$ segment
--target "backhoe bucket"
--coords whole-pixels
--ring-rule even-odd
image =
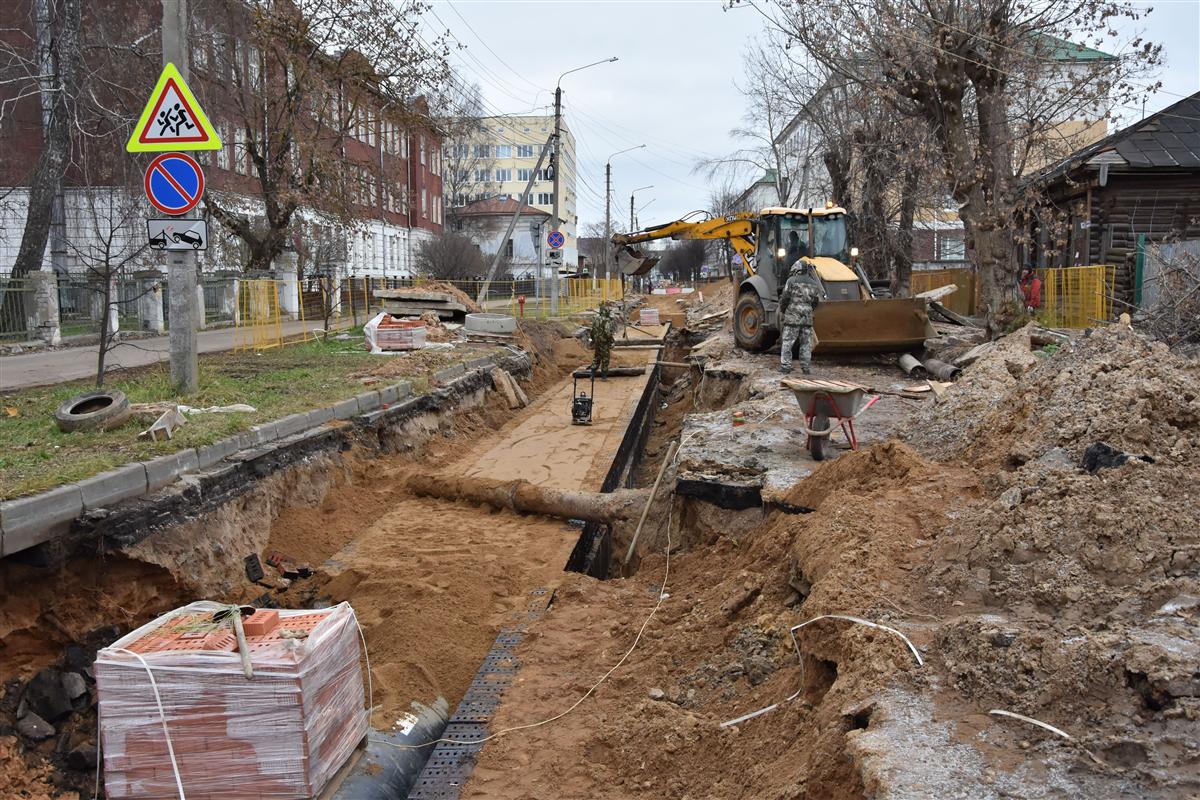
[[[628,276],[643,275],[649,272],[660,260],[657,256],[648,256],[637,250],[628,246],[621,246],[617,252],[617,266],[621,274]]]
[[[814,311],[814,330],[819,341],[815,353],[856,352],[890,352],[920,349],[926,339],[937,335],[929,322],[926,301],[918,298],[890,298],[862,300],[822,302]]]

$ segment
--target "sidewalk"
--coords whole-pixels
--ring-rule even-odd
[[[98,355],[98,346],[88,346],[0,357],[0,391],[4,391],[94,377]],[[169,336],[139,339],[118,346],[109,352],[107,358],[107,371],[123,368],[143,366],[165,361],[169,359]],[[199,354],[232,350],[237,340],[237,330],[231,327],[197,333]],[[294,336],[314,327],[320,327],[320,321],[294,321],[281,324],[284,337]],[[332,327],[341,327],[349,323],[345,321]]]

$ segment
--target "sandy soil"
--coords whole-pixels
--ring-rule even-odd
[[[1200,369],[1125,331],[1109,329],[1050,357],[1033,355],[1019,335],[972,368],[942,402],[898,423],[924,451],[888,441],[823,465],[796,487],[790,500],[815,511],[800,516],[774,512],[744,536],[728,535],[672,557],[666,599],[628,662],[567,718],[492,741],[481,754],[467,797],[827,798],[882,797],[1197,797],[1198,643],[1200,522]],[[533,625],[520,654],[525,666],[492,725],[494,730],[544,719],[564,711],[621,658],[652,608],[666,567],[662,555],[650,555],[633,578],[600,583],[573,575],[563,586],[551,612]],[[897,627],[909,635],[927,659],[920,668],[899,640],[884,632],[837,621],[817,622],[800,632],[801,660],[792,648],[788,627],[830,612],[860,616]],[[1076,467],[1084,447],[1099,439],[1150,458],[1089,475]],[[994,708],[1017,711],[1062,727],[1076,738],[1075,746],[1028,725],[987,715]],[[728,729],[719,723],[781,700],[800,690],[797,700]]]

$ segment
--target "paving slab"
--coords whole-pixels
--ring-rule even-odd
[[[242,449],[245,435],[244,433],[219,440],[210,445],[203,446],[196,449],[199,469],[207,469]]]
[[[66,532],[72,522],[83,511],[83,500],[80,488],[77,484],[69,484],[29,497],[6,501],[0,504],[0,555],[7,555],[18,552]]]
[[[378,409],[381,404],[379,391],[375,390],[360,394],[355,398],[358,404],[359,411],[363,413]]]
[[[335,404],[332,408],[335,419],[342,420],[350,419],[360,413],[359,403],[357,398],[352,398]]]
[[[306,413],[307,423],[306,428],[310,428],[319,426],[334,420],[336,415],[333,407],[315,409]]]
[[[290,415],[278,420],[274,423],[277,436],[277,438],[284,438],[300,432],[311,426],[310,417],[310,412],[302,412]]]

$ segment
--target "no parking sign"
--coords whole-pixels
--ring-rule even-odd
[[[146,195],[155,208],[167,215],[184,215],[198,204],[204,192],[205,181],[200,165],[191,157],[181,153],[167,153],[156,157],[145,171],[144,186]]]
[[[565,245],[565,236],[559,231],[555,230],[550,233],[547,238],[547,242],[551,248],[560,249]]]

